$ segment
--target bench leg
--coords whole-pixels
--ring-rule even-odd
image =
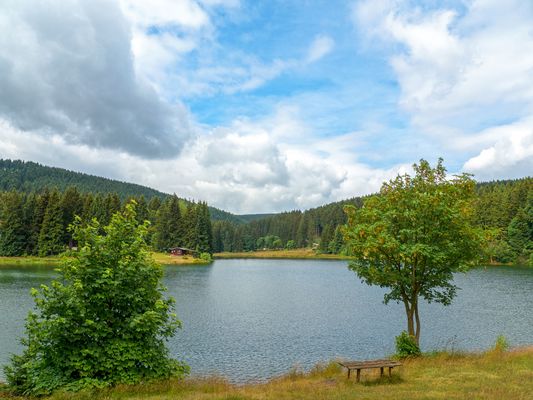
[[[380,367],[380,377],[383,377],[384,373],[384,367]]]
[[[389,377],[392,377],[392,367],[389,367]]]
[[[350,377],[351,370],[349,367],[348,370],[348,375],[347,376],[349,380]]]
[[[360,371],[362,370],[358,369],[357,368],[356,381],[356,382],[360,382]]]

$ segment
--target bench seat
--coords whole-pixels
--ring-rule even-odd
[[[389,368],[389,377],[392,376],[392,368],[397,367],[403,365],[399,362],[394,360],[384,359],[378,360],[352,361],[342,361],[337,363],[348,370],[348,378],[350,378],[350,374],[352,370],[356,370],[356,381],[359,382],[360,380],[360,371],[363,369],[367,369],[380,368],[381,376],[383,376],[384,372],[384,368]]]

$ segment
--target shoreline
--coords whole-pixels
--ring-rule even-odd
[[[184,266],[197,265],[208,265],[218,259],[255,259],[304,260],[308,259],[315,260],[333,260],[350,261],[352,257],[343,255],[333,254],[317,254],[313,249],[296,249],[294,250],[268,250],[248,252],[222,252],[213,254],[213,260],[208,261],[190,256],[174,256],[165,253],[153,252],[151,254],[154,261],[160,264],[170,266],[180,265]],[[45,257],[31,256],[0,256],[0,267],[8,265],[28,264],[43,265],[57,265],[61,263],[63,256],[58,255]],[[505,263],[498,263],[494,262],[474,266],[473,268],[488,267],[515,267],[532,268],[527,265]]]
[[[348,379],[345,371],[334,361],[318,364],[306,371],[296,368],[281,376],[255,383],[233,384],[219,376],[191,376],[180,379],[175,378],[132,385],[122,385],[103,389],[68,393],[58,392],[44,398],[52,400],[83,400],[89,397],[94,400],[121,400],[149,398],[155,400],[169,400],[178,398],[186,400],[218,400],[222,399],[255,400],[271,399],[302,400],[327,399],[334,400],[364,398],[368,400],[404,400],[434,398],[445,398],[462,399],[481,398],[489,400],[512,399],[527,399],[533,391],[533,346],[522,346],[505,351],[499,351],[492,349],[479,353],[438,352],[425,354],[420,357],[402,360],[402,366],[395,368],[390,378],[386,375],[381,378],[379,370],[362,370],[360,383],[356,383],[354,377]],[[0,398],[21,399],[25,398],[9,395],[6,384],[0,383]]]
[[[49,265],[54,266],[59,265],[64,257],[59,255],[55,256],[42,257],[34,256],[18,256],[12,257],[0,256],[0,268],[4,266],[24,264],[45,265]],[[153,260],[159,264],[171,266],[177,265],[181,265],[185,266],[190,265],[206,265],[211,262],[206,261],[199,258],[195,258],[191,256],[174,256],[163,253],[152,252],[151,255]]]
[[[297,249],[293,250],[264,250],[249,252],[230,252],[214,253],[214,259],[315,259],[338,260],[349,260],[353,257],[335,254],[317,254],[313,249]]]

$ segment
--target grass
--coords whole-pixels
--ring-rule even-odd
[[[204,260],[187,255],[183,256],[175,256],[165,253],[161,253],[156,252],[152,253],[152,257],[157,263],[165,265],[182,265],[205,264],[209,264],[209,262]]]
[[[302,249],[286,250],[268,250],[248,252],[229,252],[215,253],[215,259],[238,259],[236,258],[245,259],[261,258],[272,259],[335,259],[339,260],[346,259],[350,259],[350,257],[333,254],[317,254],[314,250],[307,248]]]
[[[306,374],[296,370],[283,377],[261,384],[252,384],[241,386],[232,385],[219,378],[190,378],[183,380],[173,380],[133,386],[119,386],[111,389],[73,394],[59,393],[52,396],[50,400],[77,400],[132,399],[169,400],[174,399],[197,400],[295,400],[318,399],[339,400],[358,399],[373,400],[384,399],[405,400],[440,399],[458,400],[463,399],[475,399],[498,400],[505,399],[524,400],[533,398],[533,347],[507,352],[494,351],[482,354],[461,354],[437,353],[405,361],[403,366],[394,370],[392,378],[380,378],[378,371],[362,371],[361,383],[355,383],[353,377],[348,381],[345,372],[335,363],[319,365]],[[8,394],[0,392],[0,397],[9,398]]]
[[[60,256],[39,257],[35,256],[28,256],[6,257],[2,256],[0,259],[0,265],[24,264],[56,264],[62,261]]]
[[[26,264],[57,264],[61,262],[62,258],[59,256],[39,257],[33,256],[21,256],[19,257],[0,257],[0,266],[5,265]],[[174,256],[164,253],[153,252],[152,255],[153,259],[158,263],[166,265],[181,265],[204,264],[209,264],[206,261],[201,259],[190,256]]]

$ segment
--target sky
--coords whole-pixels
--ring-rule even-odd
[[[422,158],[434,163],[442,156],[449,173],[471,172],[478,181],[533,176],[533,1],[529,0],[326,0],[3,0],[0,4],[0,158],[21,159],[145,185],[186,198],[200,200],[235,213],[262,213],[307,208],[378,191],[382,182],[407,171]]]

